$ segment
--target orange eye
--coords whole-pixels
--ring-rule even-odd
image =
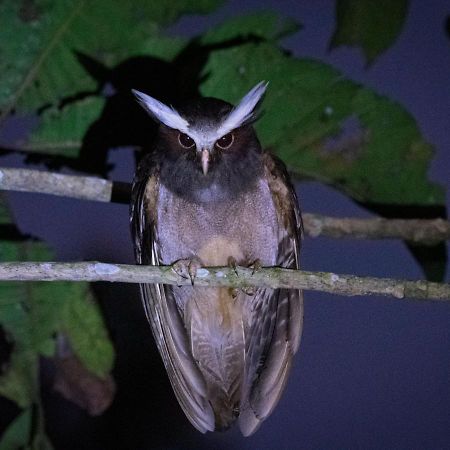
[[[178,140],[181,146],[187,149],[192,148],[195,146],[195,142],[191,137],[186,134],[182,133],[179,133],[178,138]]]
[[[232,133],[228,133],[217,140],[215,144],[218,148],[222,149],[226,149],[230,148],[234,141],[234,136]]]

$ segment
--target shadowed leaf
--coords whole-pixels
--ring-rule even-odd
[[[69,104],[61,109],[57,107],[53,107],[45,110],[41,116],[42,121],[36,131],[32,133],[26,145],[22,149],[33,153],[43,153],[49,155],[63,155],[67,157],[76,158],[78,157],[83,138],[89,127],[100,115],[105,103],[105,98],[98,96],[83,99]]]
[[[201,38],[201,43],[209,45],[218,44],[241,37],[244,39],[250,37],[260,38],[264,40],[277,40],[301,30],[301,25],[297,22],[288,18],[281,18],[278,14],[266,12],[259,13],[235,17],[224,23],[208,31]]]
[[[32,413],[31,408],[27,408],[12,421],[0,439],[0,449],[6,450],[23,449],[28,448],[31,426]]]
[[[108,66],[116,64],[126,57],[138,55],[154,43],[155,36],[159,35],[160,26],[169,24],[186,12],[208,12],[219,4],[219,0],[177,0],[170,2],[156,2],[144,0],[138,0],[131,2],[122,2],[118,0],[102,0],[94,2],[83,0],[76,2],[69,0],[36,0],[33,4],[33,13],[24,14],[20,2],[12,0],[0,1],[0,71],[2,75],[2,89],[0,93],[0,108],[3,118],[14,109],[23,111],[34,111],[44,105],[57,105],[63,97],[71,96],[81,91],[93,91],[96,86],[95,80],[88,76],[77,60],[75,51],[93,54],[104,64]]]
[[[362,48],[368,64],[372,63],[376,57],[391,46],[397,38],[401,31],[405,20],[408,8],[408,0],[338,0],[336,8],[336,18],[337,20],[336,29],[330,43],[331,48],[343,45],[358,46]]]
[[[440,205],[444,204],[444,193],[442,188],[428,181],[427,172],[433,153],[432,147],[423,140],[413,118],[399,105],[343,77],[341,73],[327,65],[315,61],[290,57],[272,45],[265,43],[249,43],[229,49],[217,50],[212,53],[204,70],[209,75],[201,86],[202,95],[220,97],[235,103],[252,86],[264,79],[270,82],[266,98],[263,105],[264,113],[256,126],[263,145],[278,154],[294,172],[333,185],[359,201],[393,204]]]
[[[112,368],[114,353],[98,307],[94,301],[88,283],[43,283],[5,282],[0,284],[0,324],[12,346],[9,358],[0,375],[0,394],[16,403],[22,408],[30,408],[32,404],[39,404],[39,360],[40,356],[53,357],[55,353],[55,336],[59,333],[66,333],[77,358],[87,370],[98,377],[107,377]],[[9,241],[0,235],[0,261],[15,261],[20,260],[47,261],[53,259],[51,253],[43,243],[25,238]],[[6,224],[11,218],[3,198],[0,196],[0,225]],[[41,439],[44,429],[37,429],[36,439]]]
[[[115,383],[111,375],[107,374],[96,375],[93,371],[86,368],[86,364],[83,364],[74,352],[74,349],[67,335],[60,333],[57,338],[57,356],[53,359],[56,366],[56,372],[54,382],[54,389],[64,397],[87,411],[89,415],[96,416],[102,414],[111,404],[114,398],[116,388]],[[79,348],[77,353],[82,353]]]

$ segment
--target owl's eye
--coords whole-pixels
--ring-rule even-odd
[[[234,141],[234,136],[232,133],[228,133],[217,140],[215,144],[218,148],[222,149],[226,149],[230,148]]]
[[[195,142],[191,137],[186,134],[182,133],[179,133],[178,138],[178,140],[181,146],[187,149],[191,148],[195,146]]]

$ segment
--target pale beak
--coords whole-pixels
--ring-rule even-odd
[[[209,160],[210,156],[208,149],[204,148],[201,153],[201,162],[203,174],[206,175],[208,171]]]

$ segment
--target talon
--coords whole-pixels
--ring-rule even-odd
[[[193,261],[191,261],[188,267],[188,271],[190,280],[191,281],[191,285],[194,286],[194,282],[197,272],[198,268],[200,268],[200,265],[197,266]]]
[[[242,290],[246,295],[251,296],[255,295],[256,290],[255,287],[251,286],[246,287],[242,288]]]
[[[172,266],[172,268],[176,274],[185,279],[190,279],[192,287],[194,284],[194,280],[195,280],[198,269],[201,268],[201,263],[199,259],[195,257],[191,259],[181,259],[175,262]]]
[[[239,276],[237,269],[237,263],[236,259],[232,256],[231,255],[228,259],[228,266],[233,269],[233,270],[237,277],[238,276]]]
[[[252,276],[263,267],[262,266],[260,259],[256,259],[253,263],[248,266],[248,267],[252,269]]]

